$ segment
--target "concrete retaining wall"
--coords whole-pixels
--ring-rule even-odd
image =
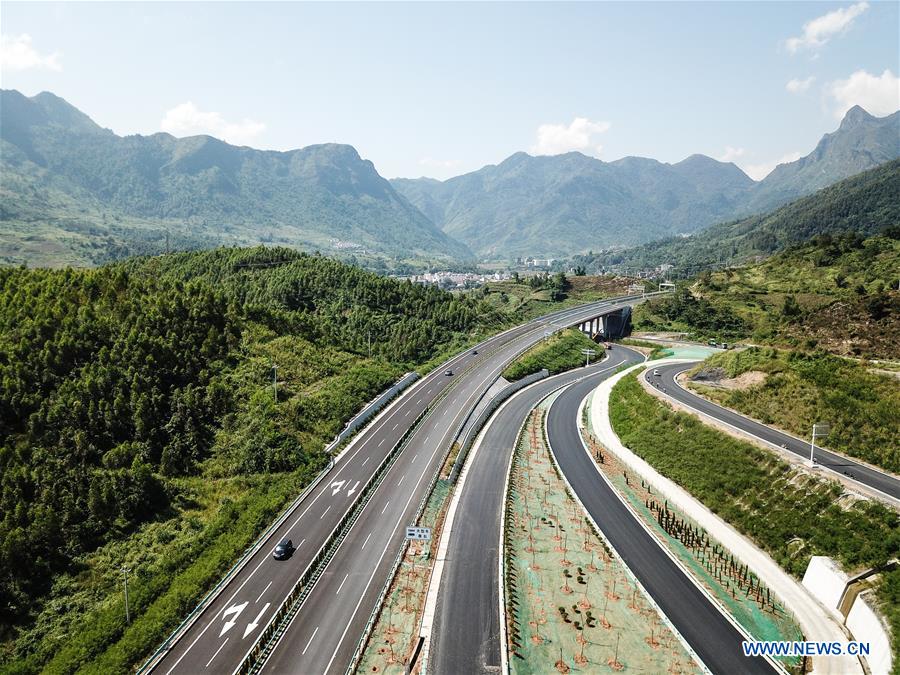
[[[866,660],[873,675],[886,675],[891,672],[892,657],[889,633],[878,614],[873,608],[875,599],[873,591],[865,591],[858,595],[851,608],[847,618],[846,624],[856,640],[862,642],[868,642],[870,646],[870,653]]]
[[[804,587],[834,615],[842,622],[844,618],[837,609],[839,605],[849,578],[831,558],[824,556],[812,556],[802,581]]]

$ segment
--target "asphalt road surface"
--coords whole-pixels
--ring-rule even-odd
[[[396,522],[395,509],[427,485],[422,472],[431,470],[448,442],[446,437],[458,416],[463,415],[492,380],[484,373],[498,374],[513,356],[542,338],[547,328],[576,323],[618,303],[613,299],[555,313],[502,333],[479,345],[477,355],[468,350],[447,362],[414,385],[387,412],[361,432],[351,449],[280,525],[187,630],[153,663],[152,671],[163,673],[233,673],[348,508],[356,502],[363,486],[413,422],[450,384],[455,386],[404,451],[375,496],[394,490],[379,518],[379,533],[369,545],[379,549],[362,551],[373,581],[354,579],[338,590],[343,594],[341,606],[347,606],[347,597],[360,598],[364,587],[372,593],[378,590],[384,578],[375,573],[386,570],[394,555],[386,549],[380,556],[382,546],[398,548],[396,533],[383,525]],[[315,638],[320,642],[313,650],[306,642],[295,651],[319,654],[330,637],[343,649],[355,642],[372,607],[362,603],[352,615],[355,624],[323,622]],[[362,543],[349,536],[316,585],[328,585],[345,563],[344,554]],[[282,641],[287,647],[272,656],[282,660],[285,650],[293,654],[295,635],[311,612],[302,611]],[[282,661],[283,672],[325,672],[316,668],[331,662],[331,650],[325,660],[309,666],[289,659]],[[291,538],[297,551],[286,561],[275,561],[270,554],[281,538]],[[358,533],[372,519],[372,502],[349,534]],[[305,601],[318,608],[316,591]],[[409,506],[414,512],[419,497],[410,498]],[[450,378],[443,373],[448,367],[456,374]],[[397,471],[407,469],[408,475],[399,476]]]
[[[810,452],[810,443],[781,432],[722,407],[686,390],[677,383],[675,378],[679,373],[694,367],[697,363],[690,363],[657,367],[660,376],[653,376],[653,369],[648,369],[644,375],[647,381],[662,388],[666,394],[685,405],[777,446],[782,446],[789,451],[808,460]],[[896,499],[900,499],[900,480],[886,473],[816,446],[814,455],[818,464],[835,472],[845,475],[862,484]]]
[[[547,433],[553,452],[562,471],[585,507],[627,565],[668,618],[712,673],[732,674],[773,673],[775,669],[765,660],[758,657],[750,658],[743,656],[741,643],[745,638],[686,576],[655,540],[638,522],[599,473],[583,446],[576,424],[580,402],[603,379],[602,375],[588,378],[571,386],[561,393],[551,407],[547,419]]]
[[[515,395],[492,418],[474,455],[470,455],[466,481],[461,492],[447,551],[432,631],[428,671],[439,674],[465,673],[473,675],[499,672],[501,665],[500,622],[498,600],[498,546],[500,534],[504,484],[509,461],[522,425],[530,412],[541,400],[558,387],[592,373],[594,382],[613,374],[618,367],[643,361],[642,354],[617,346],[609,352],[609,358],[592,366],[545,379]]]
[[[415,432],[350,531],[262,669],[267,673],[338,673],[346,670],[396,555],[402,545],[405,525],[413,525],[415,512],[429,485],[430,479],[441,464],[445,453],[468,414],[510,361],[529,346],[545,338],[542,326],[506,344],[467,373],[462,373],[452,393],[437,403],[429,417]]]

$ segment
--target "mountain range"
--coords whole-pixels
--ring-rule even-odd
[[[448,237],[403,197],[350,145],[324,144],[281,153],[230,145],[209,136],[177,138],[165,133],[121,137],[97,124],[61,98],[46,92],[30,98],[12,89],[0,93],[0,192],[4,229],[26,230],[25,236],[37,237],[39,246],[52,247],[108,242],[133,252],[142,252],[138,243],[150,237],[158,250],[168,231],[175,239],[171,244],[194,248],[222,244],[275,243],[298,247],[381,253],[396,257],[453,261],[472,256],[466,246]],[[79,241],[86,232],[91,241]]]
[[[687,237],[671,237],[647,243],[630,249],[572,256],[570,262],[591,272],[606,271],[644,270],[667,265],[675,266],[673,272],[679,275],[692,274],[727,264],[741,264],[804,243],[818,236],[834,237],[849,234],[865,237],[892,231],[896,233],[900,227],[900,159],[888,162],[828,186],[810,195],[795,200],[768,213],[714,225]]]
[[[208,136],[176,138],[168,134],[117,136],[59,97],[45,92],[29,98],[14,90],[0,91],[0,264],[89,265],[137,253],[156,253],[166,249],[268,243],[356,256],[391,268],[404,263],[452,265],[474,258],[504,261],[517,256],[560,257],[598,249],[634,246],[670,236],[690,234],[717,223],[766,211],[900,156],[900,112],[878,119],[857,106],[847,112],[838,130],[825,136],[809,156],[779,167],[758,183],[734,165],[695,154],[674,165],[632,156],[608,163],[576,152],[553,156],[533,156],[519,152],[500,163],[444,181],[423,178],[386,180],[349,145],[325,144],[284,152],[237,147]]]
[[[502,259],[517,256],[555,257],[609,247],[630,246],[667,236],[692,233],[719,222],[766,211],[900,156],[900,112],[878,119],[858,106],[849,109],[836,132],[824,136],[812,153],[792,163],[780,165],[761,181],[755,182],[734,165],[696,154],[674,165],[632,156],[608,163],[576,152],[554,156],[532,156],[518,152],[504,161],[442,182],[430,179],[393,179],[394,186],[444,231],[467,244],[479,257]]]

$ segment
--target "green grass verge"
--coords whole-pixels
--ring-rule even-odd
[[[585,364],[585,357],[581,349],[593,349],[598,353],[591,358],[592,362],[602,358],[604,351],[603,347],[595,343],[587,336],[577,329],[569,329],[552,336],[539,343],[524,353],[504,370],[502,375],[506,380],[515,381],[544,369],[548,370],[552,374],[559,373]]]
[[[861,459],[893,472],[900,472],[900,388],[895,377],[872,373],[861,363],[818,352],[808,354],[770,349],[751,348],[746,350],[717,354],[706,361],[698,370],[699,374],[733,377],[752,371],[766,373],[765,382],[742,389],[728,389],[694,385],[700,392],[719,403],[802,437],[808,437],[813,423],[831,422],[830,435],[821,441],[827,447]]]
[[[671,348],[659,344],[651,341],[643,340],[632,338],[625,338],[618,341],[620,344],[648,349],[652,350],[648,356],[649,361],[662,358],[671,355]]]
[[[900,554],[900,515],[876,502],[841,500],[842,489],[837,482],[820,480],[790,466],[773,454],[707,426],[689,414],[674,412],[643,390],[635,374],[623,379],[614,387],[610,403],[610,421],[623,443],[665,475],[679,484],[768,553],[785,569],[796,577],[802,576],[812,555],[827,555],[839,561],[848,572],[879,565]]]
[[[893,657],[892,675],[900,675],[900,625],[900,568],[882,574],[881,579],[877,586],[876,592],[882,614],[886,617],[890,628],[891,636],[891,646]]]

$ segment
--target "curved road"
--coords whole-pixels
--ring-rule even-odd
[[[696,363],[683,363],[656,367],[660,376],[653,376],[653,368],[648,368],[644,376],[648,382],[663,389],[665,394],[690,408],[728,424],[746,433],[785,449],[800,457],[808,460],[810,451],[810,443],[796,438],[720,406],[682,387],[675,379],[678,374],[696,366]],[[900,480],[893,476],[866,465],[816,446],[814,454],[817,464],[854,480],[873,490],[880,492],[896,500],[900,500]]]
[[[489,421],[476,452],[470,456],[466,479],[460,495],[443,571],[432,631],[428,671],[439,674],[454,673],[478,674],[498,672],[501,666],[500,622],[497,597],[498,581],[498,552],[503,486],[510,457],[522,426],[530,411],[546,396],[559,387],[591,374],[593,382],[612,375],[618,367],[644,361],[639,353],[618,346],[609,351],[609,358],[592,366],[550,377],[514,395]]]
[[[394,559],[404,542],[404,526],[411,524],[420,501],[427,493],[430,481],[468,414],[510,361],[527,348],[543,339],[548,326],[554,328],[577,323],[589,317],[637,301],[639,297],[631,296],[627,299],[613,299],[556,313],[488,341],[490,349],[480,346],[478,356],[463,356],[469,361],[466,368],[454,369],[454,376],[446,377],[440,367],[437,378],[454,383],[446,397],[426,404],[431,412],[421,426],[417,428],[343,540],[262,668],[263,672],[324,673],[344,672],[350,663],[360,636],[377,601]],[[410,415],[400,426],[400,431],[410,426],[415,417]]]
[[[222,590],[197,617],[144,669],[165,673],[233,672],[284,600],[299,577],[345,513],[357,500],[366,482],[416,418],[435,403],[439,396],[452,385],[454,391],[439,403],[440,409],[432,417],[432,424],[447,426],[479,387],[490,387],[490,382],[485,383],[483,373],[494,370],[525,348],[543,338],[545,330],[572,324],[608,309],[639,301],[640,296],[626,296],[560,311],[499,334],[479,345],[477,356],[468,350],[450,360],[414,385],[378,418],[361,430],[345,455],[304,499],[294,506],[288,516],[224,585]],[[272,559],[271,551],[282,537],[291,537],[297,550],[289,560],[279,562]],[[327,632],[340,634],[345,624],[323,626],[318,638]],[[406,449],[397,464],[416,454]],[[456,375],[449,378],[442,373],[450,367]],[[444,417],[452,409],[454,417]]]
[[[714,673],[731,674],[773,673],[777,671],[765,660],[758,657],[750,658],[743,656],[741,643],[745,638],[686,576],[680,567],[665,553],[656,539],[643,528],[600,474],[584,448],[577,425],[577,416],[581,401],[598,385],[602,376],[593,376],[571,386],[561,393],[551,407],[547,419],[547,433],[553,454],[572,487],[587,510],[635,576],[707,667]]]

